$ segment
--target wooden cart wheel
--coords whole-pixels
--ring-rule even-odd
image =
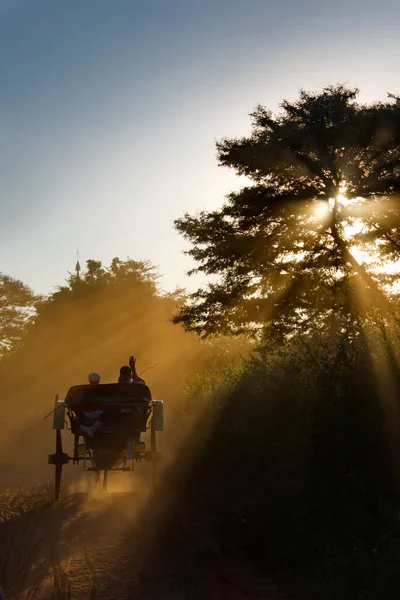
[[[63,458],[63,452],[62,443],[61,430],[57,429],[56,432],[56,441],[55,464],[55,500],[58,501],[60,494],[62,474]]]

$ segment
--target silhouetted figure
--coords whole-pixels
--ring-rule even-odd
[[[120,374],[118,379],[118,383],[129,383],[144,384],[145,386],[145,381],[137,375],[136,368],[136,358],[132,355],[129,360],[129,365],[122,366],[120,370]]]
[[[103,414],[104,410],[99,410],[95,411],[86,411],[82,414],[90,421],[93,423],[89,426],[82,425],[81,428],[86,434],[92,436],[94,432],[99,426],[94,427],[96,423],[101,423],[98,421]],[[101,379],[100,375],[96,372],[93,372],[88,375],[89,384],[94,386],[99,384]]]

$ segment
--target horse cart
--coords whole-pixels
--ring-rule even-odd
[[[63,402],[56,396],[53,414],[53,426],[56,436],[55,453],[49,455],[48,463],[55,466],[55,496],[56,502],[60,496],[62,473],[63,467],[69,463],[83,466],[83,471],[95,472],[95,481],[100,485],[102,473],[102,488],[107,490],[108,471],[134,471],[138,463],[145,461],[151,463],[152,485],[156,487],[160,454],[157,445],[157,432],[163,431],[163,402],[159,400],[152,400],[151,393],[147,385],[128,383],[114,383],[116,384],[78,385],[70,388]],[[63,450],[62,429],[68,429],[73,437],[73,450],[71,456]],[[95,433],[88,435],[88,428],[94,419],[98,427]],[[147,437],[148,448],[142,437]]]

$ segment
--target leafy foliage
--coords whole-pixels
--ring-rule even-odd
[[[136,303],[140,304],[145,296],[154,297],[158,296],[157,283],[158,276],[154,266],[145,261],[137,261],[130,259],[122,261],[116,256],[108,267],[104,267],[101,262],[91,259],[87,260],[87,268],[81,277],[70,274],[65,286],[59,287],[57,291],[44,300],[38,310],[39,320],[45,315],[70,301],[88,299],[105,292],[112,295],[116,302],[119,295],[126,294],[130,295],[137,294]],[[131,308],[134,310],[134,301]]]
[[[384,304],[385,298],[377,284],[379,275],[355,259],[353,247],[357,246],[386,260],[399,258],[400,242],[398,237],[400,213],[398,198],[400,190],[400,104],[397,98],[389,98],[387,102],[364,106],[357,102],[357,90],[336,86],[315,94],[302,91],[296,103],[284,101],[277,117],[260,105],[252,115],[253,129],[251,136],[240,139],[225,139],[217,144],[219,163],[250,179],[251,185],[229,195],[221,209],[192,216],[187,214],[175,222],[177,230],[193,245],[189,252],[197,264],[195,271],[218,277],[217,281],[194,293],[174,320],[201,334],[257,331],[267,323],[274,324],[286,333],[296,330],[310,331],[310,327],[330,327],[333,319],[343,329],[357,321],[361,309]]]
[[[0,358],[9,355],[19,347],[21,343],[27,327],[35,312],[35,304],[37,300],[31,289],[22,282],[16,279],[0,273]]]
[[[399,417],[396,403],[391,407],[382,400],[380,385],[375,376],[375,366],[386,362],[385,347],[377,345],[372,357],[369,344],[360,336],[354,339],[337,332],[328,337],[315,333],[306,342],[303,336],[294,336],[283,344],[260,351],[239,368],[225,367],[206,373],[204,387],[199,376],[188,389],[186,399],[188,410],[199,403],[199,444],[186,478],[182,503],[198,503],[249,556],[256,560],[264,572],[283,572],[285,584],[296,581],[291,597],[312,599],[327,598],[349,600],[395,600],[398,596],[398,561],[400,557],[400,530],[398,518],[398,477],[399,447],[389,441],[399,437]],[[377,339],[381,336],[377,328],[369,334]]]

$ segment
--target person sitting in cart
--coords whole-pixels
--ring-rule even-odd
[[[93,372],[88,375],[88,381],[90,385],[97,385],[99,384],[101,380],[101,376],[97,372]]]
[[[92,421],[91,425],[87,426],[81,425],[81,429],[86,433],[91,436],[93,435],[96,428],[93,428],[96,422],[102,423],[99,420],[102,415],[103,415],[104,411],[102,410],[98,410],[96,411],[85,411],[82,413],[87,420]],[[94,386],[99,384],[101,380],[100,374],[93,372],[88,375],[89,386],[90,385]],[[99,428],[99,426],[96,427]]]
[[[132,355],[129,360],[129,366],[123,366],[120,370],[120,374],[118,379],[118,383],[132,383],[141,384],[145,385],[145,381],[137,375],[136,368],[136,358]]]
[[[129,359],[129,366],[127,365],[120,368],[120,374],[118,379],[118,383],[123,383],[140,384],[145,385],[145,381],[138,376],[136,369],[136,358],[132,355]],[[129,438],[127,444],[127,450],[126,459],[133,459],[133,452],[134,438]],[[121,412],[131,412],[131,409],[122,409]],[[140,441],[140,433],[138,433],[136,441]]]

